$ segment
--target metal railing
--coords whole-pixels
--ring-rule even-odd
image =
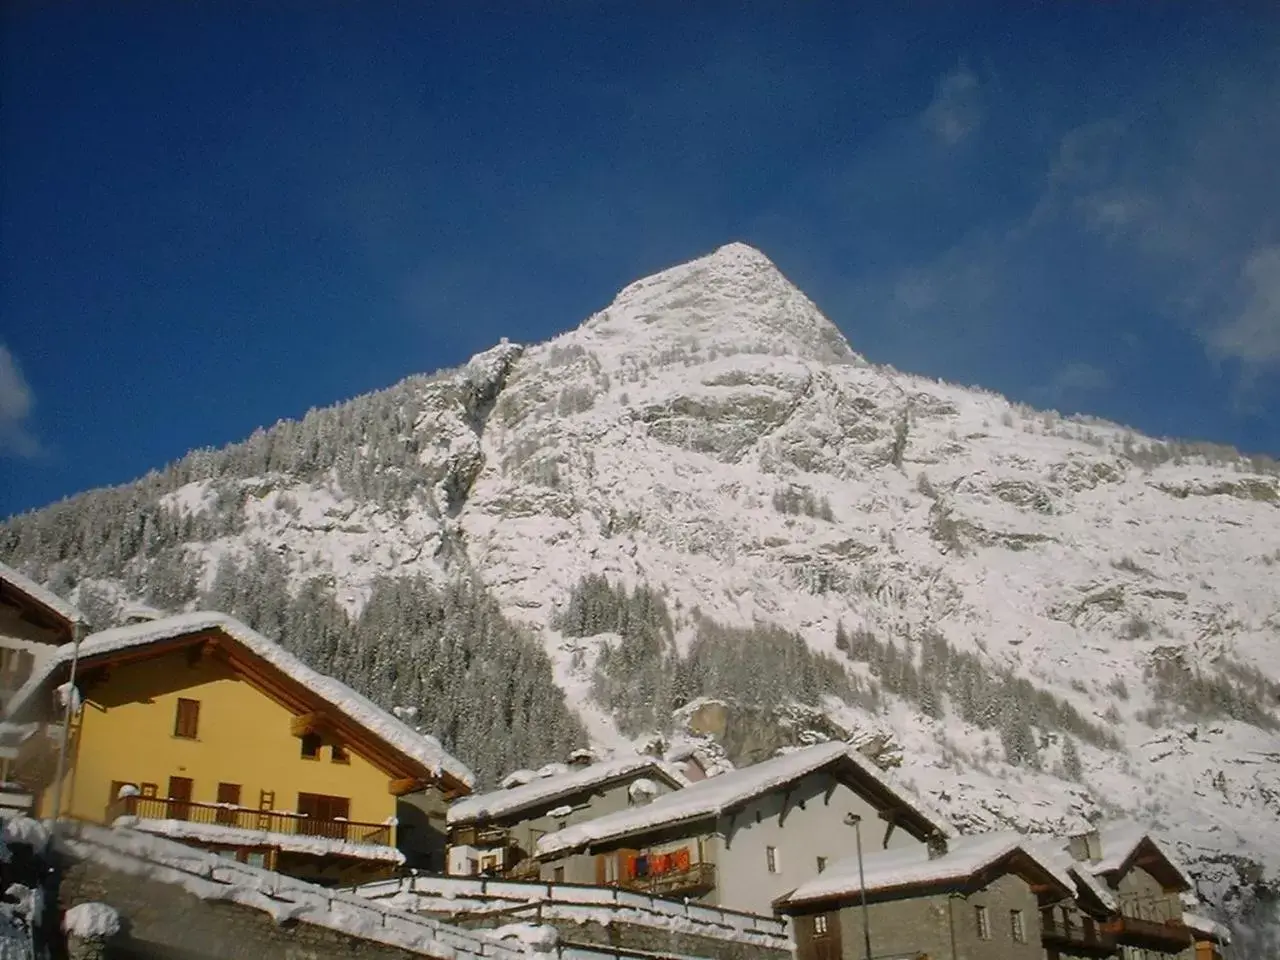
[[[392,825],[337,819],[321,819],[297,813],[250,809],[230,804],[207,803],[169,798],[132,796],[121,798],[112,805],[111,819],[123,814],[143,819],[166,819],[238,829],[301,836],[314,836],[357,844],[389,846],[393,844]]]

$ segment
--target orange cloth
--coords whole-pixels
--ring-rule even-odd
[[[691,856],[688,848],[682,848],[673,854],[674,865],[674,869],[681,872],[688,871],[691,865]]]

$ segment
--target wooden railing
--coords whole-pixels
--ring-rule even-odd
[[[669,871],[653,875],[631,877],[618,881],[617,886],[626,889],[662,896],[674,896],[703,892],[713,889],[716,885],[716,876],[715,865],[708,863],[694,863],[687,870]]]
[[[1047,946],[1066,948],[1073,951],[1102,956],[1108,956],[1114,951],[1115,943],[1114,938],[1104,931],[1090,919],[1080,922],[1045,913],[1041,917],[1042,942]]]
[[[1119,915],[1108,920],[1102,924],[1102,930],[1121,944],[1159,949],[1182,949],[1192,944],[1192,936],[1190,930],[1178,920],[1156,921],[1123,915]]]
[[[168,798],[133,796],[116,801],[111,812],[112,817],[123,815],[135,816],[141,819],[170,819],[237,829],[333,839],[358,844],[391,846],[393,841],[391,825],[313,818],[304,814],[256,810],[232,805],[179,800]]]

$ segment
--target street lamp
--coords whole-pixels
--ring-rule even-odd
[[[70,725],[76,699],[75,686],[80,647],[87,626],[83,620],[78,620],[73,624],[72,655],[64,702],[64,712],[59,742],[59,749],[54,787],[52,816],[55,830],[61,815],[63,781],[65,777]]]
[[[863,925],[865,960],[871,960],[872,956],[868,909],[860,828],[862,817],[856,813],[848,812],[845,818],[845,823],[855,828],[856,845],[859,873],[860,894]]]

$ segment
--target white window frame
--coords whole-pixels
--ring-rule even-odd
[[[768,873],[773,874],[777,874],[780,872],[778,854],[778,848],[770,845],[766,847],[766,865]]]
[[[984,905],[975,905],[975,920],[978,939],[988,941],[992,939],[989,913],[988,908]]]
[[[1026,943],[1026,929],[1025,925],[1024,912],[1018,909],[1014,909],[1010,911],[1011,932],[1014,941],[1018,943]]]

